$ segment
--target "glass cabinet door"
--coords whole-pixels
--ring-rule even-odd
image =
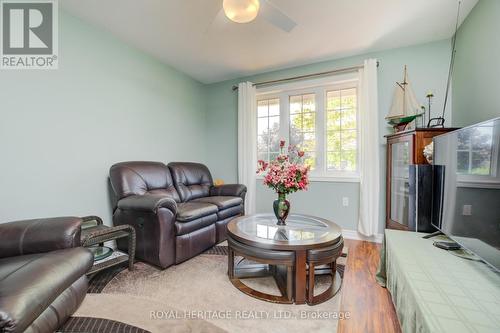
[[[409,169],[411,149],[411,141],[404,141],[391,144],[391,177],[390,182],[391,182],[390,205],[390,219],[405,226],[408,226],[409,194]]]

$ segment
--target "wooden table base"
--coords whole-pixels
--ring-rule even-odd
[[[297,287],[291,280],[287,279],[287,274],[293,274],[295,279],[297,275],[296,272],[287,270],[285,266],[277,266],[259,263],[245,263],[244,258],[234,265],[232,273],[228,272],[231,283],[242,292],[252,297],[262,300],[274,303],[291,304],[305,304],[308,289],[306,285],[307,279],[307,267],[305,267],[304,276],[304,286]],[[281,295],[275,295],[267,294],[251,288],[241,281],[254,278],[264,278],[267,277],[273,277],[279,290]],[[328,288],[328,292],[322,295],[324,299],[320,301],[322,302],[334,297],[340,291],[342,284],[342,279],[339,273],[335,271],[332,285]],[[315,275],[332,275],[331,270],[324,266],[315,267]],[[297,292],[303,293],[297,303]],[[293,298],[289,297],[289,292],[293,292]]]

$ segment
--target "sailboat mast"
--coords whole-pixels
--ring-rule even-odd
[[[403,102],[404,100],[403,107],[403,114],[406,115],[407,115],[406,104],[406,94],[407,76],[407,65],[405,65],[404,68],[404,77],[402,85],[403,85]]]

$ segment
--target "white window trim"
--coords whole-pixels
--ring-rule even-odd
[[[360,160],[359,123],[360,119],[359,110],[359,97],[357,105],[357,124],[356,128],[357,134],[357,171],[353,172],[345,171],[328,171],[325,158],[327,154],[327,149],[326,145],[327,139],[326,97],[327,91],[352,88],[356,88],[359,96],[360,87],[358,73],[349,73],[335,76],[288,83],[275,86],[265,87],[257,89],[257,101],[270,99],[279,98],[280,102],[280,129],[279,134],[280,138],[285,138],[289,143],[289,128],[290,124],[289,109],[289,97],[295,95],[301,95],[310,93],[314,93],[316,97],[316,152],[323,152],[317,155],[316,164],[318,168],[310,173],[309,178],[310,182],[339,182],[360,183]],[[256,180],[262,180],[264,176],[258,175]]]

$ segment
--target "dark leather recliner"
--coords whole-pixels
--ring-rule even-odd
[[[214,186],[211,174],[206,165],[195,163],[177,162],[166,165],[159,162],[136,161],[117,163],[110,168],[110,180],[117,202],[113,215],[114,225],[130,224],[135,228],[137,236],[136,257],[147,262],[163,268],[185,261],[226,239],[226,225],[231,219],[244,214],[244,201],[247,189],[244,185],[234,184]],[[117,244],[120,249],[126,250],[128,244],[119,240]]]
[[[76,217],[60,217],[56,218],[27,220],[0,224],[0,332],[52,332],[62,325],[77,309],[86,295],[88,281],[85,274],[93,265],[93,256],[89,250],[80,247],[81,219]]]

